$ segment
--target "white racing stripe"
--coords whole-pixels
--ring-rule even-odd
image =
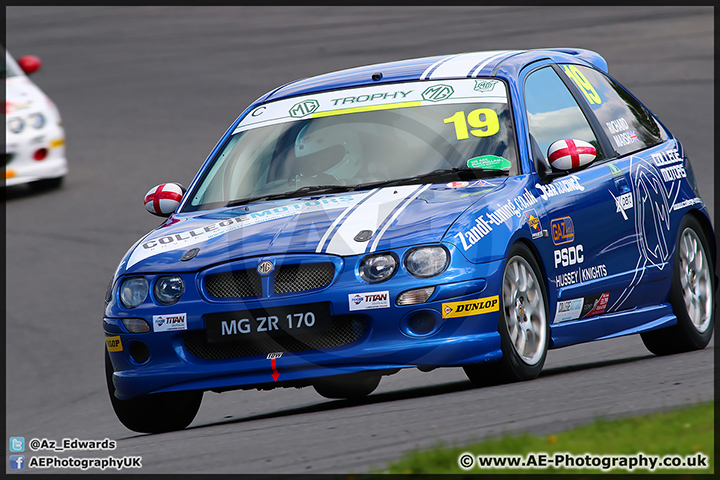
[[[369,250],[369,252],[374,252],[377,248],[379,242],[382,237],[389,227],[410,204],[416,198],[428,188],[429,188],[431,184],[426,184],[418,189],[418,190],[407,199],[407,201],[400,206],[377,234],[371,243]]]
[[[366,230],[375,231],[383,222],[401,203],[418,190],[422,188],[415,185],[388,187],[382,189],[362,203],[347,216],[330,240],[324,253],[339,255],[357,255],[365,252],[369,246],[369,242],[357,242],[353,239],[359,231]]]
[[[471,72],[470,71],[469,77],[473,77],[477,75],[485,66],[493,60],[499,57],[507,54],[511,54],[520,53],[520,51],[503,51],[495,55],[494,55],[481,63]]]
[[[480,67],[484,67],[489,61],[504,54],[509,53],[509,51],[489,51],[487,52],[476,52],[459,55],[444,63],[437,67],[436,70],[429,75],[429,79],[435,79],[455,77],[466,77],[469,73],[479,71],[478,65],[481,64]]]
[[[433,70],[443,63],[448,61],[460,55],[458,54],[457,54],[445,57],[437,61],[424,71],[420,78],[424,80],[428,79],[430,74],[434,71]]]
[[[354,204],[347,207],[333,222],[323,235],[316,249],[316,253],[321,253],[323,249],[328,238],[337,226],[350,211],[354,209],[358,205]],[[370,197],[376,193],[380,189],[374,189],[369,192],[365,198]]]

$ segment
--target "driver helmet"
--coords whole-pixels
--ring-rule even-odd
[[[350,124],[328,125],[321,121],[314,121],[302,128],[295,141],[295,155],[297,159],[304,163],[301,169],[305,174],[314,175],[322,172],[340,179],[350,180],[357,175],[361,167],[362,151],[360,139]]]

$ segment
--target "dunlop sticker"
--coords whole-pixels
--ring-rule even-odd
[[[115,352],[122,351],[123,349],[121,341],[120,336],[116,336],[112,337],[106,337],[106,342],[107,348],[109,352]]]
[[[444,303],[442,305],[442,318],[451,318],[468,316],[481,314],[499,311],[499,295],[495,296],[472,300],[458,302]]]

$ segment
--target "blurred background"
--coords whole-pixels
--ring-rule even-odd
[[[156,436],[135,435],[116,421],[107,397],[102,362],[104,344],[101,323],[106,286],[123,254],[160,221],[146,212],[141,201],[150,187],[173,180],[187,186],[215,143],[246,106],[267,91],[295,79],[359,65],[418,57],[480,50],[579,47],[597,51],[608,61],[610,74],[648,106],[682,142],[694,167],[700,191],[712,215],[714,206],[714,32],[713,7],[282,7],[6,7],[6,46],[13,56],[37,55],[44,64],[31,78],[59,107],[65,129],[69,173],[62,189],[37,194],[23,187],[7,189],[6,276],[6,392],[7,436],[56,438],[120,439],[117,455],[143,455],[146,473],[234,472],[239,473],[305,473],[362,471],[417,445],[459,442],[500,431],[568,425],[601,416],[616,416],[712,399],[712,343],[707,350],[675,358],[653,358],[634,337],[551,351],[545,373],[538,381],[483,390],[471,390],[460,369],[442,369],[426,374],[410,370],[384,379],[375,399],[357,407],[324,400],[310,389],[208,394],[191,430]],[[538,404],[515,408],[507,404],[508,396],[535,399]],[[683,375],[683,391],[659,382],[667,376]],[[160,446],[170,440],[176,449]],[[586,361],[587,368],[570,367]]]

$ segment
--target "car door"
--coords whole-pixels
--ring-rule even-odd
[[[587,105],[600,126],[599,135],[606,136],[614,152],[614,159],[607,163],[616,182],[622,183],[623,190],[616,209],[622,214],[624,226],[630,228],[633,241],[629,250],[623,256],[625,275],[618,279],[625,287],[608,307],[608,312],[661,303],[667,298],[667,288],[656,282],[670,276],[672,268],[673,238],[670,219],[685,171],[680,145],[673,139],[669,139],[666,131],[644,106],[620,85],[605,74],[588,66],[567,64],[559,66],[587,100]]]
[[[635,232],[627,212],[630,207],[629,187],[624,174],[607,159],[615,155],[606,137],[598,129],[597,121],[577,97],[577,91],[560,69],[551,63],[528,71],[523,84],[525,110],[533,159],[538,173],[536,189],[543,201],[549,223],[548,233],[551,241],[540,251],[547,270],[550,290],[554,289],[558,299],[554,312],[550,311],[554,323],[568,322],[605,313],[610,302],[621,294],[624,285],[618,279],[626,274],[628,260],[635,249]],[[581,140],[594,146],[598,156],[590,166],[563,173],[551,172],[547,162],[548,149],[552,143],[565,139]]]

